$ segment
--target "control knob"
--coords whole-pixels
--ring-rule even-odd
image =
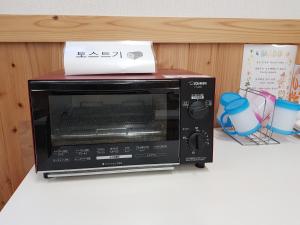
[[[207,114],[209,110],[207,105],[206,105],[205,101],[201,100],[197,100],[190,104],[188,110],[190,116],[194,119],[198,120],[204,118],[206,114]]]
[[[204,148],[204,147],[208,145],[208,137],[206,132],[195,132],[197,133],[193,133],[189,138],[189,145],[192,151],[199,151]]]

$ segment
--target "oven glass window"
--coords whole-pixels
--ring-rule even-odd
[[[174,140],[178,139],[179,108],[179,99],[178,94],[167,93],[169,94],[149,94],[95,95],[49,95],[50,127],[51,125],[51,146],[90,144],[135,142],[158,141]]]

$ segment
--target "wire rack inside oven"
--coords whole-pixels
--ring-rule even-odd
[[[167,127],[166,120],[160,120],[156,118],[155,111],[151,105],[145,105],[141,104],[133,105],[107,105],[92,107],[87,106],[73,107],[65,110],[56,116],[55,122],[53,122],[52,127],[53,127],[51,137],[53,145],[65,145],[77,143],[78,144],[102,143],[114,141],[115,142],[140,141],[146,140],[151,141],[156,141],[160,140],[166,136],[166,129]]]

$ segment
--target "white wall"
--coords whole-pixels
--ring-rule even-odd
[[[138,16],[169,16],[192,17],[234,18],[267,18],[290,19],[300,19],[300,0],[0,0],[0,14],[37,14],[76,15],[101,15]]]

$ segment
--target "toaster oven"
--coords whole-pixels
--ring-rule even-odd
[[[199,167],[204,167],[205,163],[213,161],[213,127],[215,78],[186,72],[169,70],[147,75],[143,74],[137,75],[66,76],[62,73],[38,78],[28,81],[35,154],[35,164],[37,173],[43,173],[46,178],[51,177],[147,171],[170,170],[181,164],[194,164]]]

